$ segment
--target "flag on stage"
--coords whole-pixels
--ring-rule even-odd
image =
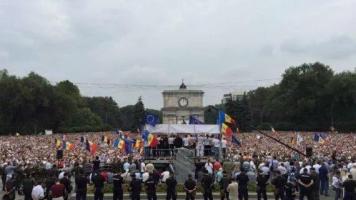
[[[232,129],[226,124],[224,122],[221,126],[221,131],[224,135],[226,137],[231,137],[233,133]]]
[[[154,126],[159,123],[159,117],[153,114],[149,114],[145,116],[145,120],[146,124],[150,124],[148,125]]]
[[[195,117],[191,115],[189,119],[189,124],[202,124],[204,123]]]
[[[218,120],[218,124],[222,124],[225,123],[231,125],[235,125],[236,123],[234,119],[230,116],[226,114],[222,111],[219,111]]]
[[[148,143],[150,147],[155,148],[156,147],[158,143],[157,136],[150,133],[148,136]]]
[[[150,133],[149,132],[148,130],[144,130],[142,134],[142,138],[144,141],[148,141],[148,137]]]

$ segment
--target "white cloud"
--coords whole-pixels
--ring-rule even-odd
[[[93,0],[59,1],[37,0],[31,2],[23,0],[2,0],[0,4],[0,66],[5,66],[12,73],[23,75],[31,71],[35,71],[54,81],[66,79],[76,82],[165,85],[179,84],[182,78],[192,84],[224,82],[236,82],[236,88],[216,87],[204,88],[206,92],[205,104],[217,103],[224,92],[251,88],[272,83],[268,81],[249,81],[279,77],[286,67],[307,62],[321,61],[332,66],[337,71],[352,69],[356,62],[355,49],[356,15],[354,11],[356,2],[352,0],[328,1],[319,0],[311,1],[306,0],[294,1],[279,0],[275,1],[234,0],[199,0],[195,1],[179,0],[166,1],[162,0],[145,1],[135,0],[117,0],[99,1]],[[160,89],[131,89],[99,87],[82,87],[84,95],[113,95],[121,105],[134,103],[139,95],[143,95],[147,106],[161,107]]]

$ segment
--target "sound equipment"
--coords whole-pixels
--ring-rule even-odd
[[[62,159],[63,159],[63,150],[57,150],[57,155],[56,156],[57,160]]]
[[[306,147],[306,156],[308,157],[312,157],[313,155],[313,148],[311,147]]]

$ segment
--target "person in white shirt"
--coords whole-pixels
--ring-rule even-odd
[[[210,160],[210,158],[206,164],[205,163],[205,168],[208,172],[209,174],[213,174],[213,165]]]
[[[196,146],[196,155],[197,157],[201,157],[204,156],[204,137],[202,136],[198,136]]]
[[[146,182],[147,181],[149,177],[149,173],[147,171],[143,173],[142,176],[142,182]]]
[[[166,179],[168,179],[170,175],[170,173],[168,169],[165,170],[165,171],[161,173],[161,182],[164,183],[166,182]]]
[[[31,196],[33,200],[39,200],[44,198],[44,190],[42,185],[40,184],[39,184],[35,186],[32,190]]]
[[[320,174],[319,173],[319,170],[321,166],[320,163],[320,161],[317,162],[317,163],[313,165],[314,170],[315,168],[316,173]]]
[[[145,172],[145,164],[142,160],[140,163],[140,172],[143,173]]]
[[[59,180],[63,179],[64,177],[65,172],[63,171],[61,171],[58,177]]]

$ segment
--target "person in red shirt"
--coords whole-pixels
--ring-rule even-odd
[[[57,180],[55,184],[52,186],[50,190],[50,194],[52,198],[52,200],[64,200],[64,197],[66,193],[66,190],[64,185],[60,183],[60,180]]]
[[[213,165],[214,172],[216,172],[222,167],[219,161],[217,160],[216,160]]]

